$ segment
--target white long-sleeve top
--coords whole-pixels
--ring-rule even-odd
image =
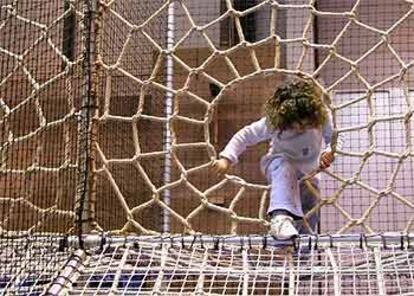
[[[261,162],[261,167],[263,174],[267,167],[273,159],[280,157],[287,158],[297,169],[303,173],[308,173],[317,168],[319,164],[319,159],[322,149],[323,139],[325,143],[326,150],[330,150],[330,144],[333,133],[332,122],[330,118],[322,128],[313,128],[302,131],[289,130],[285,130],[281,133],[267,125],[265,116],[259,120],[252,123],[246,126],[240,130],[234,135],[225,148],[220,154],[220,157],[224,157],[231,161],[233,165],[237,163],[240,155],[245,151],[247,147],[251,146],[263,141],[270,141],[270,146],[267,154],[262,157]],[[342,146],[342,140],[338,139],[337,144],[337,150]]]

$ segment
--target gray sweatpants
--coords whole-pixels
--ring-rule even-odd
[[[299,180],[303,177],[303,173],[296,169],[287,159],[281,157],[279,158],[275,158],[268,166],[266,170],[266,176],[268,181],[271,186],[270,199],[268,211],[269,214],[276,210],[284,210],[289,212],[294,215],[298,225],[297,226],[298,231],[303,234],[312,232],[316,232],[317,225],[319,220],[319,212],[316,212],[307,218],[307,222],[311,229],[308,229],[304,224],[302,219],[304,215],[314,207],[317,203],[317,198],[311,193],[303,182],[299,184]],[[311,180],[311,182],[315,190],[319,191],[319,181],[316,177]]]

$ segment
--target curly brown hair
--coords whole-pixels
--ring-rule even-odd
[[[327,110],[323,102],[321,89],[309,79],[296,79],[287,82],[277,88],[273,95],[268,99],[264,105],[264,110],[268,125],[281,132],[299,125],[303,128],[317,128],[323,126],[327,120],[328,116]]]

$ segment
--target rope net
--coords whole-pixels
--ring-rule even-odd
[[[61,239],[57,234],[53,237],[49,236],[26,236],[13,239],[0,239],[0,291],[1,295],[42,295],[52,282],[59,274],[73,251],[68,248],[61,248]]]
[[[413,276],[413,259],[412,236],[401,242],[392,239],[397,237],[377,236],[364,237],[360,242],[342,242],[332,237],[328,240],[312,237],[298,241],[296,245],[284,246],[268,237],[252,237],[243,240],[233,237],[217,237],[213,240],[209,237],[199,237],[191,239],[189,237],[161,238],[148,237],[142,238],[136,237],[128,241],[123,237],[106,237],[107,243],[96,243],[86,252],[79,249],[70,253],[55,253],[53,259],[53,263],[49,262],[43,269],[36,268],[37,276],[26,275],[27,268],[18,276],[2,277],[0,283],[10,295],[92,295],[336,295],[410,295],[414,293]],[[29,260],[29,268],[35,262],[40,263],[50,257],[36,257],[37,260]]]
[[[412,0],[387,1],[375,0],[208,0],[65,0],[57,1],[1,0],[0,5],[0,246],[0,293],[7,295],[59,294],[64,290],[75,295],[185,294],[242,295],[384,295],[388,294],[409,295],[413,293],[410,243],[361,247],[358,239],[335,246],[247,248],[223,244],[179,246],[145,241],[108,244],[102,239],[88,245],[88,236],[98,232],[137,237],[162,233],[229,235],[266,234],[269,226],[266,214],[270,189],[259,169],[259,158],[267,150],[266,143],[249,148],[228,175],[219,178],[209,168],[236,130],[262,116],[262,104],[278,85],[289,77],[309,77],[331,98],[326,103],[333,115],[335,132],[346,139],[343,146],[336,150],[336,160],[328,170],[313,172],[321,178],[321,192],[308,188],[319,200],[314,208],[305,210],[304,226],[312,213],[321,213],[317,232],[324,234],[399,232],[409,236],[414,220],[413,212],[414,180],[412,137],[413,122],[414,4]],[[79,242],[75,247],[68,244],[68,237],[72,237]]]
[[[99,109],[94,115],[97,130],[96,151],[96,221],[103,229],[124,232],[230,233],[235,234],[262,233],[267,231],[266,213],[269,189],[258,169],[259,156],[266,150],[265,145],[250,149],[243,157],[240,165],[224,178],[216,178],[209,169],[217,154],[238,129],[261,116],[262,103],[272,92],[276,84],[289,76],[301,76],[313,78],[333,100],[327,104],[334,114],[336,132],[349,140],[339,152],[333,168],[321,173],[323,190],[316,207],[308,215],[321,210],[321,232],[349,232],[410,231],[412,224],[412,109],[412,94],[409,87],[413,61],[409,40],[412,27],[413,6],[411,1],[401,1],[396,5],[366,1],[318,1],[210,1],[206,4],[195,1],[153,1],[142,11],[123,1],[101,2],[100,34],[97,63],[102,77],[99,81],[102,92]],[[168,31],[158,31],[161,23]]]
[[[210,246],[194,244],[189,248],[180,246],[144,244],[139,244],[109,247],[98,254],[90,255],[90,261],[83,265],[81,271],[72,283],[71,295],[83,295],[96,292],[100,295],[107,295],[112,293],[116,295],[130,295],[134,293],[141,295],[290,295],[409,295],[414,292],[412,262],[412,250],[402,250],[397,246],[385,250],[380,247],[361,249],[357,246],[336,247],[328,249],[324,252],[319,252],[313,248],[295,253],[275,248],[264,249],[260,247],[242,248],[238,246],[221,246],[217,250]]]
[[[79,11],[76,7],[79,3],[66,3],[30,1],[1,1],[0,22],[0,53],[1,57],[0,76],[0,232],[13,231],[36,231],[65,232],[72,226],[74,218],[74,196],[76,191],[77,159],[77,139],[80,93],[80,51],[73,38],[79,38]]]
[[[216,154],[238,128],[261,115],[261,103],[284,76],[304,76],[314,79],[332,99],[329,106],[334,114],[337,132],[347,138],[332,169],[322,172],[323,188],[317,208],[322,210],[321,232],[343,232],[410,231],[412,222],[412,160],[411,135],[412,99],[409,76],[413,64],[409,42],[413,9],[410,1],[402,1],[388,10],[364,1],[345,4],[306,3],[265,1],[249,2],[210,2],[204,7],[193,1],[153,1],[136,6],[122,1],[101,2],[94,8],[93,51],[91,59],[95,59],[93,80],[95,97],[87,104],[81,102],[85,56],[80,37],[83,12],[81,4],[73,1],[54,6],[11,1],[2,5],[2,75],[1,86],[2,168],[2,229],[66,231],[75,215],[73,202],[79,175],[84,173],[78,163],[82,157],[76,146],[83,144],[80,130],[91,133],[92,148],[87,150],[94,161],[90,169],[90,196],[81,206],[93,218],[98,229],[147,233],[168,229],[172,232],[235,233],[265,232],[268,225],[265,214],[269,188],[258,171],[257,159],[264,146],[249,150],[233,173],[220,180],[208,170]],[[81,108],[90,108],[86,122],[82,115]]]

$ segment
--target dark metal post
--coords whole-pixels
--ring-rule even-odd
[[[83,9],[84,17],[82,23],[83,28],[82,37],[82,49],[83,53],[82,70],[82,77],[83,81],[82,90],[82,97],[80,115],[78,125],[78,173],[77,192],[75,209],[76,215],[75,227],[80,240],[80,247],[83,248],[82,234],[90,232],[94,227],[95,221],[95,207],[96,203],[95,196],[95,179],[94,175],[95,169],[95,151],[96,125],[93,119],[97,110],[97,97],[96,93],[97,81],[97,74],[96,61],[97,51],[96,43],[98,36],[97,0],[84,0],[83,5]]]

